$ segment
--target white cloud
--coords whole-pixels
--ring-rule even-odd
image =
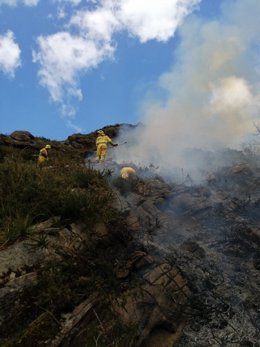
[[[68,30],[73,29],[77,29],[77,35],[72,36],[69,32],[62,32],[52,35],[38,38],[38,51],[33,52],[33,60],[41,65],[39,70],[40,81],[43,86],[47,87],[53,100],[63,102],[65,95],[82,97],[79,85],[80,72],[95,67],[105,59],[109,58],[113,55],[115,48],[115,42],[112,45],[113,35],[120,31],[128,31],[131,36],[135,36],[142,42],[154,39],[160,41],[165,41],[174,35],[177,28],[183,20],[194,8],[201,0],[165,0],[161,1],[155,0],[144,1],[134,0],[89,0],[86,2],[91,3],[91,9],[83,9],[79,10],[72,15],[67,26]],[[82,2],[79,0],[56,0],[54,1],[62,6],[65,4],[78,5]],[[64,19],[66,15],[63,8],[59,11],[60,18]]]
[[[59,19],[63,19],[68,18],[71,12],[71,8],[68,7],[70,6],[75,7],[79,5],[80,4],[82,0],[51,0],[54,1],[52,2],[57,4],[57,18]],[[50,17],[52,16],[51,14]]]
[[[120,28],[120,24],[112,10],[110,8],[102,7],[94,11],[79,11],[72,17],[70,21],[70,25],[78,28],[81,34],[90,39],[95,40],[99,40],[107,42],[111,40],[113,33]]]
[[[3,5],[14,6],[18,6],[16,5],[22,4],[28,6],[36,6],[39,2],[41,0],[0,0],[0,6]]]
[[[193,10],[195,5],[199,4],[201,0],[166,0],[162,1],[154,0],[145,1],[135,0],[121,0],[118,10],[117,15],[121,22],[123,27],[127,29],[129,33],[139,38],[142,43],[152,39],[160,41],[166,41],[174,35],[176,30],[186,16]]]
[[[72,17],[71,24],[76,25],[82,30],[91,35],[100,33],[105,37],[110,38],[113,33],[120,30],[127,30],[131,36],[136,36],[142,43],[151,40],[166,41],[175,35],[176,30],[186,16],[194,10],[195,6],[199,4],[202,0],[166,0],[162,1],[154,0],[145,1],[135,0],[101,0],[95,10],[90,11],[82,10]]]
[[[33,51],[33,61],[40,63],[41,67],[39,71],[40,82],[43,86],[47,87],[54,101],[64,101],[64,96],[82,98],[81,92],[78,86],[78,80],[80,76],[80,72],[97,66],[103,59],[112,55],[113,51],[113,47],[108,44],[101,47],[93,41],[78,36],[74,36],[66,32],[62,32],[45,37],[42,36],[38,38],[39,52]]]
[[[6,74],[12,77],[14,77],[15,71],[21,64],[20,57],[21,51],[17,43],[15,43],[15,38],[13,32],[9,31],[4,35],[0,35],[0,71],[2,71]]]
[[[77,125],[72,122],[71,120],[67,120],[66,124],[68,128],[70,128],[77,132],[78,133],[83,133],[84,131],[84,129],[83,129]]]
[[[79,5],[80,4],[82,0],[54,0],[54,2],[59,3],[63,5],[67,3],[72,5],[75,6]]]

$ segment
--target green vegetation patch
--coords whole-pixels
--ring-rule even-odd
[[[67,160],[63,158],[57,158],[44,166],[40,168],[35,162],[27,161],[16,157],[14,158],[10,157],[0,164],[0,243],[11,243],[18,239],[27,237],[30,233],[30,227],[34,224],[45,220],[54,216],[60,216],[62,220],[74,221],[83,218],[92,225],[106,213],[106,208],[104,208],[113,198],[111,193],[104,178],[107,175],[86,167],[80,160],[77,161]]]
[[[18,156],[8,156],[0,164],[0,246],[7,246],[16,241],[23,239],[29,239],[32,244],[31,248],[36,247],[44,249],[48,247],[48,239],[44,231],[38,232],[33,226],[50,218],[58,220],[62,227],[76,221],[85,226],[86,238],[82,243],[81,249],[71,253],[62,248],[55,251],[59,257],[34,269],[37,273],[37,286],[28,289],[28,293],[23,293],[20,299],[21,304],[21,314],[16,317],[15,324],[5,326],[5,331],[0,342],[4,347],[27,346],[45,346],[46,340],[54,338],[59,330],[63,315],[72,312],[77,306],[94,292],[98,294],[101,307],[108,307],[111,298],[117,297],[121,290],[120,281],[115,275],[114,268],[115,261],[119,254],[127,251],[127,245],[129,238],[124,217],[111,206],[114,198],[107,182],[108,172],[99,172],[87,166],[78,158],[64,158],[61,153],[47,162],[39,168],[36,161],[28,160]],[[97,345],[102,346],[126,346],[128,331],[116,320],[108,327],[102,327],[96,317],[90,333],[89,329],[85,341],[87,346]],[[94,232],[97,224],[104,225],[105,237]]]

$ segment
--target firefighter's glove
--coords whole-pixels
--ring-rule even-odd
[[[119,145],[117,144],[113,144],[113,147],[117,147]]]

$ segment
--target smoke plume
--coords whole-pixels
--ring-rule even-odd
[[[180,44],[175,54],[175,61],[170,71],[166,72],[158,80],[159,87],[164,91],[164,99],[147,98],[142,107],[142,122],[145,126],[134,137],[127,148],[122,147],[117,152],[117,160],[121,161],[128,160],[137,164],[148,165],[152,163],[159,164],[162,170],[169,172],[177,167],[186,167],[192,161],[183,154],[189,149],[215,150],[226,147],[235,148],[251,134],[255,131],[253,123],[257,121],[260,105],[259,63],[260,41],[260,28],[258,20],[260,13],[260,0],[233,1],[228,0],[223,5],[218,19],[208,21],[197,16],[190,16],[180,29]]]

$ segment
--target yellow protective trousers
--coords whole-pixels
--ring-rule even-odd
[[[104,161],[107,153],[107,144],[103,143],[101,143],[97,145],[96,158],[97,160]]]
[[[39,155],[38,158],[38,164],[41,164],[46,161],[47,158],[44,156],[43,155]]]

